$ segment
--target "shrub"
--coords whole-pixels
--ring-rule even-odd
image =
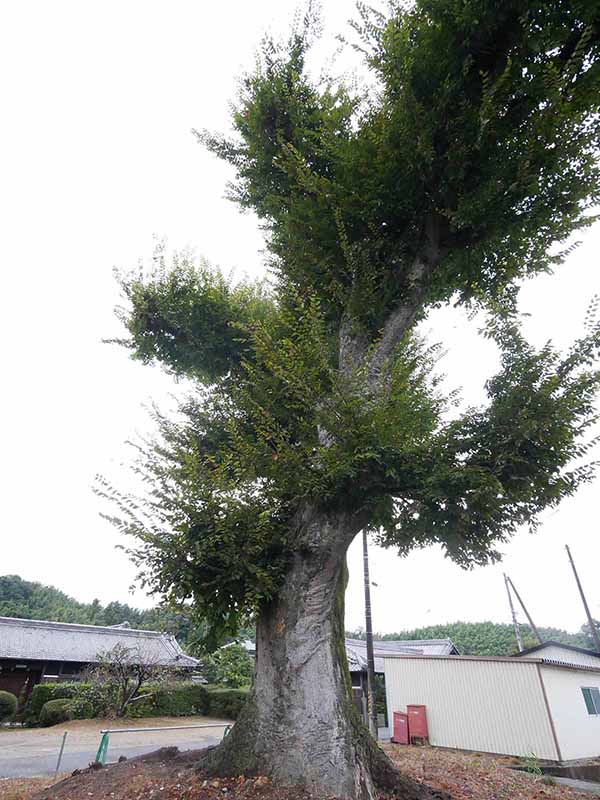
[[[142,690],[141,697],[128,706],[128,715],[137,718],[153,716],[183,716],[197,714],[201,714],[229,719],[236,719],[248,695],[248,689],[235,690],[221,687],[210,687],[189,683],[184,683],[167,688],[147,686]]]
[[[77,696],[69,701],[70,705],[70,713],[72,719],[92,719],[100,715],[97,709],[92,702],[84,697]]]
[[[190,683],[183,683],[167,687],[155,687],[149,686],[142,689],[140,697],[130,704],[127,709],[128,715],[133,717],[164,716],[184,716],[198,714],[206,714],[208,706],[207,691],[203,686]]]
[[[6,691],[0,691],[0,722],[7,720],[14,716],[17,710],[18,701],[15,695]]]
[[[42,708],[40,714],[40,724],[45,727],[51,726],[72,719],[72,700],[65,698],[51,700],[46,702]]]
[[[205,714],[208,706],[208,693],[203,686],[190,683],[186,683],[167,689],[163,688],[158,690],[155,695],[155,710],[158,715],[181,716],[195,714]]]
[[[43,706],[49,701],[58,699],[73,698],[81,691],[81,687],[86,684],[71,682],[63,683],[46,683],[38,684],[33,688],[26,712],[26,715],[29,721],[35,722],[39,721]]]
[[[26,719],[31,725],[41,722],[41,710],[47,702],[62,699],[68,699],[72,700],[71,712],[74,719],[87,719],[105,715],[110,703],[110,687],[99,687],[85,682],[67,682],[52,684],[39,684],[34,687],[26,712]]]
[[[111,705],[111,686],[97,686],[93,684],[85,683],[76,684],[75,692],[72,697],[72,713],[74,719],[89,719],[101,716],[106,716],[107,712]]]
[[[156,710],[156,700],[155,693],[150,687],[143,687],[140,691],[138,697],[127,706],[126,712],[126,716],[130,718],[140,718],[156,716],[160,713]]]
[[[204,671],[208,680],[231,688],[241,688],[250,684],[252,679],[255,664],[254,660],[241,644],[234,642],[219,649],[204,660]]]
[[[248,697],[249,689],[214,689],[207,692],[208,702],[208,707],[206,713],[211,716],[235,720],[239,714]]]
[[[528,773],[539,776],[543,774],[541,769],[539,760],[536,754],[532,752],[526,756],[521,759],[523,766],[524,770]]]

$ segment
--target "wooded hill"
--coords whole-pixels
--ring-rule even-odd
[[[39,583],[26,581],[15,575],[0,576],[0,616],[16,617],[86,624],[113,625],[128,621],[132,627],[169,632],[176,636],[179,642],[189,650],[200,650],[204,631],[187,613],[171,611],[160,607],[143,610],[114,601],[103,607],[97,599],[90,603],[81,603],[56,588]],[[513,625],[486,621],[482,622],[456,622],[448,624],[431,626],[375,636],[383,640],[402,639],[406,640],[440,638],[451,638],[462,654],[508,656],[517,650]],[[541,637],[581,647],[592,647],[591,637],[587,635],[585,627],[576,634],[552,627],[540,629]],[[526,647],[537,643],[529,626],[523,624],[522,631]],[[364,630],[347,632],[351,638],[364,638]],[[252,633],[249,629],[245,634],[252,639]]]
[[[29,619],[39,619],[62,622],[112,626],[128,621],[133,628],[165,631],[173,634],[182,645],[193,646],[197,638],[202,637],[202,630],[192,622],[189,614],[167,610],[159,607],[143,610],[135,608],[127,604],[114,601],[104,606],[96,599],[91,603],[81,603],[54,587],[35,582],[26,581],[16,575],[0,576],[0,616],[18,617]]]
[[[511,624],[494,623],[490,621],[478,622],[459,622],[430,626],[409,630],[401,630],[394,633],[376,636],[377,639],[388,640],[409,640],[450,638],[463,655],[507,656],[517,652],[517,647],[514,628]],[[584,630],[577,633],[571,633],[561,629],[550,627],[540,627],[539,631],[544,640],[552,640],[580,647],[592,648],[591,637],[587,636]],[[538,644],[529,625],[521,625],[525,648]],[[364,631],[360,630],[347,634],[354,638],[364,638]]]

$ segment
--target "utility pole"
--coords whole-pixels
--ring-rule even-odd
[[[367,658],[367,699],[369,728],[376,741],[378,738],[377,714],[375,704],[375,674],[373,640],[369,569],[367,533],[363,529],[363,557],[364,579],[365,603],[365,623]]]
[[[524,612],[531,628],[539,643],[543,645],[543,640],[528,611],[524,603],[514,585],[511,579],[507,575],[507,581],[512,589]]]
[[[573,559],[568,545],[565,545],[569,560],[571,564],[579,591],[584,607],[591,633],[595,646],[597,652],[600,653],[600,637],[590,611]]]
[[[507,575],[504,573],[504,578],[506,589],[508,596],[511,614],[515,631],[518,647],[519,652],[522,652],[524,649],[520,628],[516,615],[513,603],[509,584]]]

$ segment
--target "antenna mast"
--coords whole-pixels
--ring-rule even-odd
[[[535,636],[540,644],[543,644],[543,640],[528,611],[523,601],[515,587],[511,579],[507,575],[507,585],[510,585],[526,616],[530,626]]]
[[[522,652],[524,649],[520,628],[516,615],[513,603],[507,575],[504,573],[504,578],[506,589],[508,596],[511,614],[516,636],[518,647],[519,652]]]
[[[600,653],[600,637],[590,611],[573,559],[568,545],[564,545],[570,561],[587,617],[591,635],[593,639],[597,653]]]

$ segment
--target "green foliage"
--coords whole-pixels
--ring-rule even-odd
[[[69,699],[61,698],[47,701],[43,706],[40,713],[40,724],[44,727],[52,726],[69,720],[73,718],[71,710],[73,702]]]
[[[205,686],[186,682],[167,686],[149,685],[142,687],[138,698],[127,706],[126,713],[128,717],[135,718],[162,716],[181,716],[204,715],[235,720],[248,695],[248,689],[234,689],[218,686]],[[28,716],[28,722],[52,725],[67,719],[88,719],[107,716],[112,708],[111,687],[100,687],[87,683],[39,684],[33,689]]]
[[[526,756],[520,759],[523,766],[524,770],[530,774],[537,776],[542,776],[542,771],[540,765],[539,759],[535,753],[531,753]]]
[[[585,622],[581,629],[581,636],[582,642],[580,646],[595,651],[597,650],[597,646],[589,624],[590,623]],[[596,629],[598,635],[600,635],[600,621],[593,619],[592,621]]]
[[[525,342],[516,326],[502,322],[488,332],[500,344],[503,368],[486,386],[489,402],[485,409],[469,409],[460,419],[445,426],[431,442],[425,459],[413,467],[420,472],[411,493],[405,493],[393,509],[388,500],[388,515],[380,519],[383,528],[379,535],[381,543],[397,545],[400,553],[406,553],[416,546],[441,543],[451,558],[463,566],[488,563],[501,557],[493,545],[504,542],[524,523],[535,529],[538,511],[555,505],[592,477],[596,464],[578,462],[594,444],[596,440],[580,441],[596,420],[595,400],[600,380],[600,371],[588,368],[590,351],[596,354],[600,341],[600,330],[576,342],[564,358],[549,344],[537,351]]]
[[[592,477],[594,465],[586,461],[599,376],[600,327],[591,313],[586,332],[564,356],[549,344],[536,351],[519,330],[516,295],[523,278],[552,268],[567,237],[591,223],[590,207],[598,201],[600,81],[600,0],[556,0],[543,4],[515,0],[499,5],[488,0],[418,0],[413,4],[391,3],[387,17],[365,8],[355,30],[376,90],[362,96],[333,81],[312,81],[305,64],[314,24],[309,16],[283,46],[266,39],[255,70],[245,76],[233,115],[234,139],[201,133],[202,142],[237,170],[232,199],[259,214],[266,230],[274,280],[272,286],[228,283],[218,271],[179,257],[169,269],[161,252],[154,273],[122,279],[128,307],[121,312],[133,357],[161,362],[172,373],[189,377],[197,386],[175,423],[156,413],[160,439],[140,444],[137,470],[149,493],[141,498],[121,494],[102,482],[99,491],[118,506],[113,522],[136,541],[130,552],[139,567],[141,583],[176,605],[190,601],[209,627],[209,646],[234,632],[275,598],[300,542],[303,519],[336,516],[376,532],[380,543],[404,552],[436,542],[464,568],[498,559],[498,545]],[[485,334],[495,340],[502,358],[500,373],[487,383],[487,404],[449,418],[455,395],[444,396],[433,369],[440,350],[418,338],[413,327],[432,307],[451,300],[489,311]]]
[[[484,622],[456,622],[443,625],[435,625],[377,636],[377,639],[390,640],[451,639],[461,654],[485,656],[509,656],[517,652],[517,646],[513,625],[486,621]],[[545,627],[539,628],[540,634],[545,641],[550,640],[581,647],[586,647],[584,635],[581,633],[573,634],[563,630]],[[533,646],[538,643],[528,625],[522,625],[521,629],[526,647]],[[364,631],[360,630],[347,633],[350,638],[364,638]]]
[[[254,670],[254,660],[246,651],[243,646],[237,643],[232,643],[217,650],[203,661],[203,674],[210,683],[215,683],[234,688],[248,686],[251,682]]]
[[[457,291],[462,298],[501,296],[517,278],[547,269],[552,262],[548,249],[591,221],[584,211],[598,200],[597,128],[599,56],[597,0],[557,0],[542,5],[519,0],[498,4],[489,0],[423,0],[410,5],[392,1],[388,17],[363,6],[355,29],[376,89],[361,96],[331,81],[312,82],[305,67],[311,40],[311,19],[282,45],[266,39],[256,70],[244,78],[233,121],[237,137],[230,139],[205,133],[199,137],[212,151],[235,166],[238,178],[230,197],[263,217],[271,233],[269,244],[285,281],[315,291],[328,315],[340,318],[348,309],[374,332],[384,323],[387,313],[411,293],[410,264],[430,243],[442,253],[425,293],[427,302],[445,300]]]
[[[127,715],[133,718],[159,716],[187,716],[207,713],[208,703],[207,690],[204,686],[187,682],[179,684],[173,684],[168,687],[147,685],[141,689],[139,698],[129,705],[127,709]]]
[[[18,702],[17,697],[13,694],[9,692],[0,690],[0,723],[10,719],[16,714]]]
[[[194,268],[188,259],[176,257],[172,270],[167,270],[161,247],[155,254],[155,268],[151,281],[145,280],[142,275],[122,277],[120,283],[126,298],[136,310],[136,315],[122,314],[122,319],[130,335],[130,340],[117,340],[132,350],[134,357],[146,363],[156,359],[167,365],[175,375],[193,376],[204,382],[211,383],[225,375],[242,360],[248,351],[248,338],[244,331],[245,326],[269,316],[273,309],[271,300],[260,284],[242,284],[232,287],[222,275],[204,265]]]
[[[144,657],[139,647],[126,647],[119,643],[110,649],[99,654],[97,662],[86,673],[92,687],[105,701],[105,708],[108,716],[128,716],[130,705],[137,701],[144,686],[151,685],[166,687],[171,684],[178,672],[171,668],[148,662]]]
[[[84,684],[73,682],[66,682],[62,683],[43,683],[37,684],[33,687],[26,711],[26,715],[29,720],[36,722],[40,719],[42,709],[46,703],[59,699],[72,699],[83,690]]]
[[[41,721],[42,708],[48,703],[59,699],[71,701],[69,708],[70,718],[75,719],[86,719],[107,716],[110,710],[112,697],[112,687],[95,685],[88,682],[66,682],[62,683],[52,683],[38,684],[33,688],[25,716],[29,724],[36,724]]]
[[[101,610],[100,606],[80,604],[55,588],[36,583],[25,581],[15,575],[0,576],[0,616],[18,617],[30,619],[48,619],[56,621],[85,623],[96,622],[94,615],[97,609]]]
[[[234,689],[216,686],[205,686],[186,683],[178,686],[173,686],[166,689],[158,687],[145,687],[142,691],[142,699],[131,704],[128,708],[128,716],[136,718],[160,716],[181,716],[200,715],[228,719],[236,719],[248,696],[248,689]]]
[[[399,343],[388,379],[375,397],[368,398],[368,377],[354,371],[350,378],[332,365],[325,326],[316,301],[289,300],[274,333],[261,323],[253,331],[254,362],[244,364],[237,378],[189,400],[181,409],[183,422],[174,423],[156,414],[163,440],[140,448],[139,472],[151,488],[144,514],[137,513],[144,503],[105,488],[105,495],[119,504],[121,515],[112,519],[124,533],[134,535],[140,545],[129,552],[140,567],[141,581],[175,604],[193,598],[196,613],[209,622],[213,643],[225,635],[235,635],[237,624],[275,595],[291,555],[289,536],[296,510],[309,503],[328,511],[366,512],[369,527],[376,531],[380,543],[406,553],[416,546],[441,543],[449,556],[464,567],[497,559],[497,547],[525,523],[534,528],[539,511],[555,505],[593,475],[593,464],[577,463],[593,443],[581,440],[595,420],[594,399],[600,375],[590,364],[597,351],[600,334],[596,326],[562,358],[549,344],[537,352],[524,341],[515,324],[500,323],[489,330],[502,349],[502,371],[487,384],[489,402],[486,408],[470,409],[454,422],[444,422],[443,413],[453,398],[441,398],[438,385],[429,376],[437,353],[412,337]]]
[[[110,685],[99,686],[92,683],[82,682],[77,683],[37,684],[33,690],[26,716],[30,724],[42,723],[42,711],[47,705],[59,700],[68,701],[69,719],[87,719],[110,716],[114,703],[115,687]],[[187,716],[199,714],[209,714],[210,703],[208,689],[204,686],[188,682],[165,685],[146,685],[141,688],[138,698],[128,705],[126,711],[128,717],[136,718],[158,716]]]
[[[208,706],[206,712],[208,716],[225,719],[236,720],[241,710],[248,698],[249,689],[227,689],[213,688],[208,693]]]
[[[204,686],[195,684],[185,683],[166,688],[147,686],[142,690],[140,698],[128,706],[127,715],[133,718],[139,718],[159,716],[182,716],[201,715],[235,720],[248,696],[248,689],[231,689],[226,687]]]
[[[157,715],[172,716],[183,716],[197,714],[206,714],[208,707],[207,691],[203,686],[190,683],[186,683],[179,686],[172,686],[167,689],[163,688],[156,692],[154,705]]]

